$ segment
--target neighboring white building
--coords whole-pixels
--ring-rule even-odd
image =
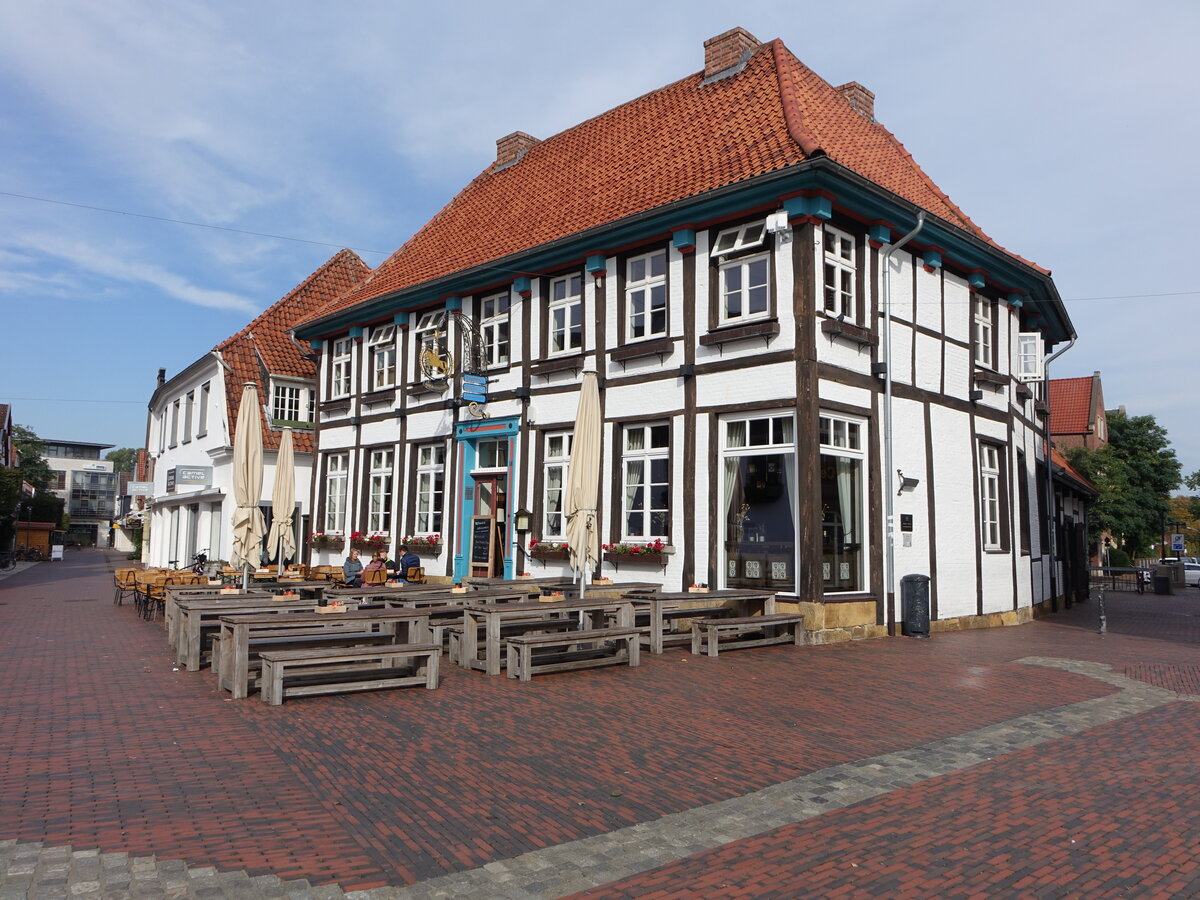
[[[769,587],[807,613],[806,627],[830,640],[894,631],[900,608],[885,579],[888,509],[894,504],[895,575],[928,575],[935,628],[1020,621],[1048,598],[1047,556],[1032,522],[1045,425],[1037,409],[1042,354],[1074,333],[1049,272],[1000,248],[945,196],[874,117],[874,96],[856,82],[832,88],[776,41],[764,45],[739,28],[705,42],[705,69],[541,141],[517,131],[497,142],[497,159],[366,281],[294,331],[320,354],[314,530],[386,533],[393,549],[405,535],[440,535],[441,544],[424,555],[429,574],[503,576],[565,573],[563,498],[582,371],[598,371],[604,424],[598,518],[602,544],[664,548],[636,556],[607,552],[596,573],[668,586]],[[475,564],[472,529],[486,519],[497,536],[490,563]],[[923,227],[884,269],[887,249],[913,229],[923,212]],[[487,402],[471,401],[479,392],[463,372],[485,377]],[[514,512],[532,512],[531,532],[517,532]],[[885,328],[884,289],[890,290],[890,332]],[[885,383],[891,373],[891,439]]]
[[[42,454],[46,462],[56,475],[56,481],[52,486],[53,492],[66,501],[65,509],[71,520],[66,534],[68,543],[83,546],[108,546],[113,518],[116,511],[117,478],[113,462],[101,459],[101,453],[115,446],[108,444],[47,439]]]
[[[169,380],[162,369],[150,403],[146,450],[155,491],[146,504],[143,559],[152,566],[187,566],[198,551],[205,551],[211,559],[229,560],[232,544],[231,520],[234,509],[232,465],[234,432],[243,383],[256,382],[262,406],[264,446],[264,479],[260,505],[269,524],[279,438],[285,425],[293,428],[295,456],[296,542],[302,548],[309,515],[315,366],[312,360],[287,332],[296,320],[313,314],[368,274],[369,269],[353,251],[341,250],[301,284],[238,332]]]

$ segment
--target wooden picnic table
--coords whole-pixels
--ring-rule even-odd
[[[175,647],[178,664],[183,665],[189,671],[199,671],[204,655],[204,634],[216,626],[221,616],[239,613],[276,613],[289,610],[310,611],[318,607],[316,601],[298,597],[293,599],[281,598],[271,595],[247,596],[243,594],[239,597],[228,596],[215,599],[203,598],[180,599],[176,601]]]
[[[531,588],[523,591],[509,590],[494,590],[489,588],[458,593],[448,590],[413,593],[401,592],[388,595],[374,595],[365,602],[369,604],[381,602],[386,607],[399,607],[420,608],[424,606],[439,606],[444,605],[463,606],[467,604],[518,602],[537,598],[541,595],[539,589]]]
[[[249,688],[249,653],[251,636],[267,632],[274,636],[282,636],[293,630],[299,636],[325,632],[328,646],[337,646],[336,638],[339,631],[358,637],[367,632],[392,633],[394,643],[428,643],[430,611],[411,609],[351,609],[344,612],[324,614],[313,611],[291,611],[281,614],[267,614],[255,613],[220,616],[221,656],[220,686],[231,691],[233,698],[239,699],[247,696]],[[401,629],[404,639],[400,640]]]
[[[691,643],[691,633],[668,631],[667,623],[681,619],[710,617],[716,615],[728,615],[736,618],[775,613],[775,592],[744,589],[728,589],[703,592],[635,593],[629,597],[636,608],[649,610],[649,631],[643,638],[652,654],[662,654],[666,643]]]
[[[610,616],[615,616],[617,626],[633,627],[633,602],[627,599],[617,598],[597,598],[581,600],[529,601],[502,603],[468,604],[463,607],[463,632],[459,664],[469,668],[481,669],[491,676],[500,674],[506,651],[501,642],[501,624],[551,614],[567,615],[578,613],[588,618],[592,629],[604,628]],[[484,659],[479,661],[478,630],[481,624],[485,630]]]
[[[216,600],[227,601],[253,599],[265,600],[273,596],[265,591],[233,592],[223,591],[221,587],[209,586],[203,587],[189,586],[187,587],[167,587],[164,603],[164,623],[167,633],[169,645],[173,647],[178,646],[180,617],[175,607],[179,600]]]

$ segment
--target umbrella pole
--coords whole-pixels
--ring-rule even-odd
[[[243,563],[242,591],[244,592],[248,590],[249,576],[249,563],[244,560]]]

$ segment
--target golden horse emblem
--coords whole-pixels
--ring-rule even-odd
[[[450,354],[435,344],[427,344],[423,347],[420,357],[421,370],[427,382],[445,382],[453,374],[453,361]]]

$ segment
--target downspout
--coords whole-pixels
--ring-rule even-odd
[[[1050,363],[1058,357],[1073,347],[1077,339],[1073,335],[1070,340],[1064,347],[1047,357],[1044,363],[1043,374],[1046,413],[1044,431],[1044,456],[1046,467],[1047,509],[1048,519],[1047,528],[1048,534],[1050,597],[1051,611],[1058,612],[1058,595],[1056,521],[1057,515],[1053,482],[1053,465],[1051,457],[1050,402],[1049,384],[1050,380]]]
[[[885,548],[884,587],[888,617],[893,625],[897,622],[895,605],[894,550],[894,502],[892,408],[892,370],[890,288],[890,261],[893,253],[905,245],[922,230],[927,213],[923,210],[918,213],[915,227],[897,242],[886,246],[881,257],[883,281],[882,290],[882,302],[884,313],[884,399],[883,420],[885,493]]]

